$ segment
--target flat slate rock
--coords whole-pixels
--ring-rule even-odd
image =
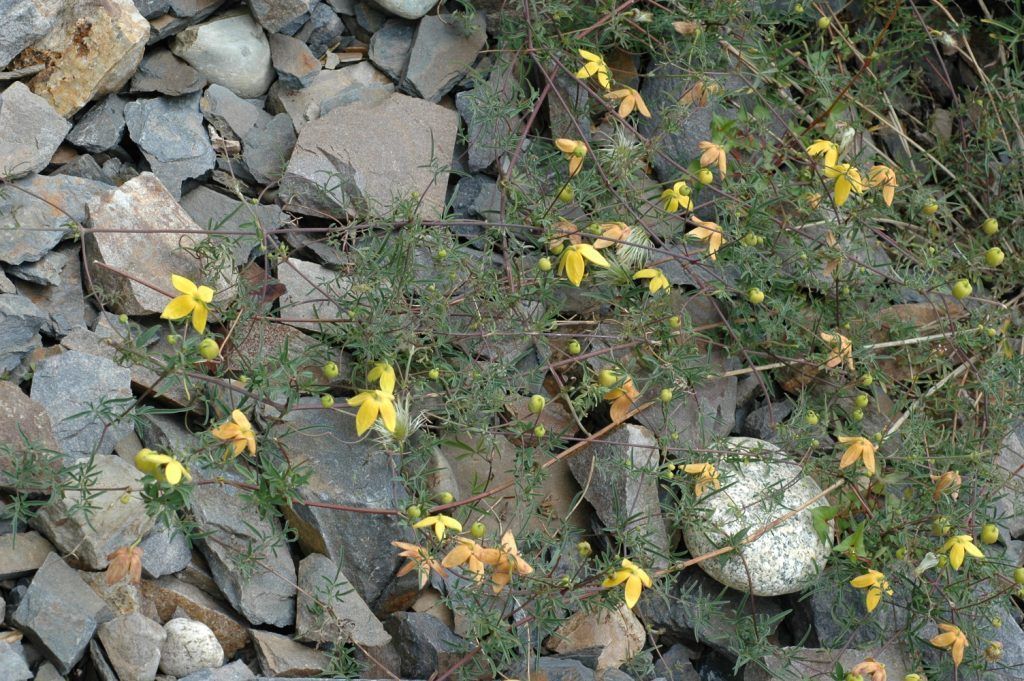
[[[65,4],[59,0],[0,0],[0,16],[3,20],[0,24],[0,70],[4,70],[7,64],[26,48],[49,33],[56,23]]]
[[[207,669],[196,672],[180,679],[177,681],[249,681],[255,678],[254,674],[244,662],[239,660],[215,669]]]
[[[33,675],[28,665],[24,650],[20,641],[11,642],[0,641],[0,679],[7,681],[28,681],[32,679]]]
[[[99,624],[109,619],[111,614],[107,606],[72,568],[68,567],[56,553],[51,553],[35,575],[11,620],[62,674],[68,674],[82,657]]]
[[[63,338],[75,328],[84,328],[87,323],[87,304],[83,291],[80,245],[69,243],[59,247],[36,262],[11,267],[11,273],[21,278],[31,278],[31,281],[18,280],[15,285],[19,293],[29,299],[49,317],[41,329],[42,334],[51,338]],[[41,279],[50,279],[49,284],[42,284]]]
[[[296,131],[300,131],[305,124],[319,118],[332,109],[359,101],[383,93],[394,92],[394,85],[387,77],[368,62],[360,62],[354,65],[335,70],[323,70],[318,73],[311,84],[304,88],[295,90],[287,88],[282,82],[274,83],[268,94],[267,109],[273,113],[288,113]]]
[[[339,641],[350,641],[360,647],[376,647],[386,645],[391,639],[381,623],[351,585],[349,580],[334,561],[322,554],[312,553],[300,561],[298,569],[299,591],[297,600],[296,635],[300,640],[322,643],[335,643]]]
[[[28,299],[18,294],[0,294],[0,375],[12,371],[20,366],[24,357],[42,344],[39,331],[47,320],[47,315]]]
[[[396,18],[387,20],[381,28],[373,34],[369,44],[368,57],[373,64],[392,79],[397,82],[401,80],[405,72],[416,33],[416,22]]]
[[[280,34],[274,34],[269,37],[269,41],[273,66],[277,74],[278,80],[284,87],[291,89],[300,89],[310,85],[322,69],[322,65],[306,44],[301,40],[293,37]]]
[[[482,14],[475,14],[469,31],[463,32],[460,25],[437,15],[427,16],[420,20],[401,87],[405,91],[436,103],[456,85],[469,71],[486,41],[486,20]]]
[[[90,108],[78,121],[67,136],[67,140],[72,144],[87,151],[95,153],[104,152],[119,144],[125,130],[124,109],[126,101],[117,95],[113,94],[108,96]]]
[[[0,450],[0,489],[11,481],[4,475],[11,472],[17,458],[30,456],[39,461],[41,450],[58,451],[59,445],[54,436],[49,416],[42,405],[28,397],[15,382],[0,380],[0,441],[7,446]],[[2,567],[0,569],[0,579],[4,579]],[[54,471],[59,465],[54,462]],[[0,558],[0,566],[4,562]]]
[[[22,532],[14,534],[0,534],[0,580],[17,579],[33,574],[43,565],[47,558],[54,550],[49,541],[36,532]]]
[[[300,17],[308,13],[314,0],[252,0],[250,7],[254,17],[269,33],[275,33]]]
[[[208,83],[207,79],[186,62],[178,58],[167,48],[162,47],[149,51],[144,57],[131,81],[130,92],[147,93],[155,92],[169,96],[181,96],[202,90]]]
[[[217,16],[204,23],[189,27],[174,37],[170,44],[170,49],[175,55],[184,60],[211,82],[225,86],[241,97],[254,98],[265,94],[274,79],[269,43],[263,31],[244,7]]]
[[[42,171],[49,163],[51,158],[71,128],[71,124],[56,111],[47,100],[33,93],[21,81],[16,81],[0,94],[0,175],[12,179]]]

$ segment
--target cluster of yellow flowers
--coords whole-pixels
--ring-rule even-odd
[[[835,204],[842,207],[853,192],[860,194],[865,192],[868,188],[881,187],[882,199],[888,207],[894,200],[897,179],[895,171],[886,165],[875,165],[870,168],[865,179],[858,168],[849,163],[839,163],[840,149],[836,143],[826,139],[816,139],[806,150],[811,157],[824,157],[824,175],[833,182],[833,193]]]

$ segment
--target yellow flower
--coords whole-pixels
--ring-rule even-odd
[[[882,194],[884,202],[887,206],[891,206],[894,199],[895,189],[897,186],[897,178],[894,170],[884,165],[875,165],[868,171],[868,182],[872,188],[882,185]]]
[[[579,286],[585,274],[587,260],[595,265],[606,268],[610,266],[608,262],[593,245],[584,243],[568,245],[562,252],[559,258],[558,275],[565,273],[567,277],[575,286]]]
[[[486,548],[483,560],[495,566],[491,576],[492,582],[492,589],[495,595],[499,594],[510,582],[512,573],[520,575],[527,575],[533,573],[533,568],[520,556],[515,539],[511,531],[507,531],[503,534],[501,542],[502,546],[500,550],[489,550],[497,552],[495,554],[487,553]],[[490,562],[492,555],[494,562]]]
[[[887,674],[885,665],[877,661],[873,658],[867,658],[852,668],[850,673],[860,675],[870,675],[871,681],[887,681]]]
[[[691,221],[698,225],[686,235],[708,241],[708,254],[713,261],[716,260],[716,255],[724,241],[724,234],[721,228],[717,223],[709,221],[703,221],[695,216],[691,216]]]
[[[618,112],[620,117],[625,118],[636,109],[644,117],[650,118],[651,114],[640,94],[637,90],[629,87],[624,87],[607,93],[609,98],[621,100]]]
[[[611,402],[610,413],[613,422],[618,423],[624,420],[628,412],[632,409],[635,402],[640,396],[631,378],[626,378],[620,387],[612,389],[605,394],[604,399]]]
[[[984,555],[980,549],[974,545],[972,535],[956,535],[947,540],[940,550],[943,554],[948,552],[950,565],[956,570],[959,570],[965,559],[965,553],[977,558],[984,560]]]
[[[367,431],[380,416],[386,429],[391,433],[395,432],[397,421],[396,410],[394,404],[394,394],[382,390],[366,390],[347,400],[348,406],[359,406],[356,418],[356,426],[357,434],[361,435]]]
[[[807,148],[807,152],[811,157],[820,156],[824,157],[826,169],[834,166],[838,163],[839,150],[837,145],[829,140],[817,139]]]
[[[855,588],[867,588],[866,601],[866,606],[869,613],[873,611],[879,603],[883,594],[891,596],[893,592],[883,573],[869,568],[867,573],[854,578],[850,583]]]
[[[831,167],[826,167],[824,172],[826,176],[834,180],[834,199],[837,206],[842,206],[848,200],[851,190],[862,194],[867,187],[860,174],[859,170],[847,163]]]
[[[367,375],[367,380],[371,382],[379,380],[380,389],[386,393],[393,394],[396,380],[395,370],[388,364],[384,362],[377,362]]]
[[[419,588],[421,589],[426,585],[431,570],[437,572],[442,578],[446,577],[446,572],[442,564],[434,559],[425,548],[409,543],[392,540],[391,544],[397,548],[402,549],[398,556],[410,559],[397,571],[396,576],[401,577],[416,568],[419,578]]]
[[[957,668],[962,661],[965,649],[969,645],[965,634],[957,627],[951,624],[940,623],[938,626],[943,633],[938,634],[930,640],[931,644],[936,647],[945,649],[950,651],[955,665]]]
[[[720,175],[724,177],[727,166],[727,153],[723,147],[710,141],[701,141],[698,145],[703,152],[700,157],[699,162],[702,167],[707,167],[717,164]]]
[[[622,222],[602,223],[602,238],[596,239],[593,243],[594,248],[599,249],[618,244],[621,245],[622,242],[626,241],[633,231],[631,227]]]
[[[564,138],[559,138],[555,140],[555,145],[569,161],[569,173],[570,177],[575,176],[581,168],[585,157],[587,153],[587,147],[582,141]]]
[[[651,588],[653,583],[647,573],[628,559],[623,559],[620,568],[602,582],[601,586],[607,588],[614,587],[625,582],[625,602],[628,608],[633,608],[638,601],[644,587]]]
[[[633,280],[642,279],[649,279],[648,287],[651,293],[657,292],[658,290],[670,288],[670,284],[667,278],[660,269],[654,268],[646,268],[640,270],[633,275]]]
[[[699,498],[707,491],[708,487],[713,487],[717,490],[721,489],[721,486],[719,473],[713,464],[709,463],[696,463],[692,464],[687,464],[683,467],[683,471],[689,475],[699,476],[694,486],[694,495]]]
[[[824,366],[828,368],[834,368],[840,365],[845,361],[850,370],[854,371],[855,367],[852,355],[852,342],[846,337],[838,333],[833,334],[822,332],[818,335],[823,341],[831,345],[830,355]]]
[[[681,207],[686,210],[692,210],[693,204],[689,195],[691,190],[685,181],[675,182],[672,188],[666,188],[661,194],[661,200],[663,201],[664,209],[669,212],[676,212]]]
[[[172,486],[177,485],[183,478],[191,482],[192,478],[187,469],[179,462],[169,455],[159,453],[144,447],[136,454],[134,462],[138,470]]]
[[[497,553],[497,549],[485,549],[472,539],[458,537],[456,546],[441,561],[442,566],[449,569],[464,565],[474,576],[475,581],[479,581],[484,577],[485,565],[484,557],[491,557],[487,552]],[[497,561],[496,556],[492,560]]]
[[[188,279],[181,276],[171,274],[172,286],[182,294],[172,299],[162,311],[161,319],[177,320],[190,315],[193,327],[200,333],[205,330],[208,314],[208,305],[212,302],[214,293],[212,289],[206,286],[198,286]]]
[[[864,466],[869,474],[874,474],[876,469],[875,458],[876,449],[873,443],[866,438],[859,436],[839,436],[837,441],[849,445],[841,458],[840,464],[840,468],[843,469],[853,464],[858,460],[862,460]]]
[[[426,517],[413,525],[413,528],[420,529],[427,527],[433,527],[438,540],[443,540],[446,532],[449,529],[459,532],[463,529],[461,524],[453,518],[442,514],[437,514]]]
[[[234,456],[238,456],[244,449],[248,449],[250,455],[256,455],[256,438],[250,423],[244,413],[237,409],[232,411],[230,421],[210,430],[211,434],[219,440],[232,442]]]
[[[601,55],[580,49],[578,52],[587,62],[576,72],[576,77],[583,79],[596,76],[599,83],[606,90],[610,88],[610,70]]]

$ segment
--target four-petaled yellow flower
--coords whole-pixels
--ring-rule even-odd
[[[954,661],[954,665],[958,667],[963,659],[965,649],[969,646],[966,636],[959,628],[951,624],[941,623],[937,625],[942,632],[931,639],[930,642],[933,646],[944,649],[949,650]]]
[[[863,193],[867,187],[858,169],[850,164],[844,163],[834,166],[827,166],[824,170],[824,174],[834,181],[834,199],[837,206],[841,206],[845,204],[852,190],[857,193]]]
[[[236,409],[231,412],[231,417],[229,421],[211,430],[211,434],[217,439],[231,443],[233,447],[233,455],[238,456],[246,448],[251,456],[256,454],[256,441],[255,434],[249,421],[242,411]]]
[[[628,559],[623,559],[620,568],[602,582],[601,586],[607,588],[614,587],[624,583],[625,601],[628,608],[633,608],[638,601],[644,587],[652,588],[652,580],[645,571]]]
[[[379,381],[379,386],[382,391],[390,394],[394,393],[396,378],[395,371],[392,366],[384,362],[377,362],[367,375],[367,380],[371,382],[375,381]]]
[[[372,426],[379,416],[387,430],[393,434],[397,424],[397,417],[393,393],[382,390],[367,390],[347,399],[348,406],[359,406],[356,418],[356,425],[357,435],[362,435]]]
[[[624,87],[607,93],[609,98],[621,100],[618,111],[620,117],[625,118],[635,110],[645,117],[650,118],[651,114],[639,92],[631,87]]]
[[[873,658],[867,658],[853,667],[850,672],[851,674],[862,675],[870,675],[870,681],[887,681],[887,674],[885,665],[877,661]]]
[[[838,436],[838,442],[849,445],[840,460],[840,468],[843,469],[861,460],[868,473],[873,475],[876,469],[875,456],[876,449],[873,443],[866,438],[859,436]]]
[[[840,365],[845,361],[851,371],[855,370],[854,361],[852,355],[852,342],[846,337],[838,333],[832,334],[820,331],[819,336],[823,341],[831,346],[829,359],[825,363],[826,368],[834,368]]]
[[[708,255],[713,261],[717,259],[717,253],[720,249],[724,241],[724,234],[720,226],[714,222],[701,220],[695,216],[691,216],[691,221],[698,225],[694,229],[687,233],[686,236],[708,241]]]
[[[811,157],[820,156],[824,157],[826,169],[834,167],[838,163],[839,150],[837,145],[829,140],[817,139],[807,148],[807,152]]]
[[[895,189],[897,186],[897,178],[894,170],[884,165],[875,165],[868,171],[868,182],[871,187],[875,187],[882,186],[882,195],[884,201],[887,206],[891,206],[894,199]]]
[[[569,161],[569,174],[571,178],[578,173],[582,166],[584,159],[587,154],[587,147],[582,141],[564,138],[559,138],[555,140],[555,145]]]
[[[497,551],[497,556],[491,576],[493,593],[497,595],[510,583],[512,574],[525,575],[531,574],[534,570],[520,555],[515,539],[511,531],[506,531],[503,535],[501,541],[501,549]]]
[[[648,285],[650,293],[654,293],[662,289],[666,289],[670,288],[670,284],[667,278],[661,270],[656,268],[646,268],[640,270],[633,275],[633,280],[642,279],[649,279]]]
[[[422,589],[427,583],[430,571],[434,569],[443,579],[447,574],[442,564],[432,557],[425,548],[409,543],[392,540],[391,544],[401,550],[398,556],[408,558],[407,562],[396,572],[396,576],[401,577],[413,570],[417,569],[419,580],[419,588]]]
[[[891,596],[893,592],[883,573],[869,568],[867,573],[854,578],[850,583],[854,588],[866,588],[866,606],[869,613],[873,611],[879,603],[883,594]]]
[[[205,329],[209,310],[208,306],[213,300],[214,291],[206,286],[198,286],[190,280],[184,277],[172,274],[171,279],[173,287],[182,294],[172,299],[162,311],[161,318],[171,320],[181,319],[191,314],[191,322],[196,331],[202,333]]]
[[[702,167],[709,167],[712,165],[717,165],[720,175],[724,177],[727,169],[727,154],[725,149],[719,145],[709,141],[701,141],[698,145],[702,152],[699,162]]]
[[[687,464],[682,468],[687,475],[699,476],[694,485],[694,495],[699,498],[706,492],[709,487],[714,487],[715,491],[721,489],[720,475],[715,466],[710,463],[695,463],[691,464]]]
[[[449,529],[459,532],[463,529],[461,523],[451,517],[441,514],[437,514],[426,517],[413,525],[413,528],[420,529],[427,527],[433,527],[438,540],[443,540],[446,532]]]
[[[558,266],[558,275],[565,273],[567,277],[575,286],[579,286],[586,272],[586,262],[588,261],[595,265],[606,268],[611,266],[592,244],[580,243],[566,246],[560,256]]]
[[[955,570],[959,570],[967,554],[980,559],[984,560],[984,554],[973,542],[973,537],[970,535],[956,535],[947,540],[940,551],[949,555],[949,563]]]
[[[673,184],[672,188],[666,188],[661,194],[661,198],[665,210],[669,212],[675,212],[682,208],[688,211],[693,209],[693,203],[690,195],[690,188],[685,181],[680,181]]]
[[[610,88],[610,70],[601,55],[581,49],[577,51],[587,62],[576,72],[576,77],[583,79],[597,76],[596,77],[601,87],[606,90]]]
[[[185,466],[172,457],[144,447],[136,455],[134,461],[135,465],[138,470],[172,486],[179,484],[183,478],[191,482],[192,478]]]
[[[614,388],[606,393],[604,397],[605,400],[611,402],[610,413],[613,422],[618,423],[624,420],[629,412],[633,407],[635,402],[640,396],[639,392],[636,388],[631,378],[626,378],[620,387]]]

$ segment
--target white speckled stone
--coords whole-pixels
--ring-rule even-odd
[[[185,618],[176,618],[168,621],[164,626],[166,637],[162,647],[159,666],[161,672],[180,678],[204,669],[220,667],[224,662],[223,650],[212,630],[201,622]]]
[[[727,440],[727,447],[738,452],[762,452],[747,459],[730,459],[717,464],[723,489],[703,496],[699,505],[707,512],[704,520],[686,525],[683,530],[687,547],[695,557],[729,544],[727,538],[747,528],[751,533],[796,509],[821,492],[820,486],[797,465],[786,460],[786,455],[773,444],[752,438],[734,437]],[[726,586],[760,596],[773,596],[796,592],[808,586],[825,565],[829,550],[819,539],[813,527],[811,509],[829,504],[826,498],[822,498],[738,551],[698,563],[709,575]]]

